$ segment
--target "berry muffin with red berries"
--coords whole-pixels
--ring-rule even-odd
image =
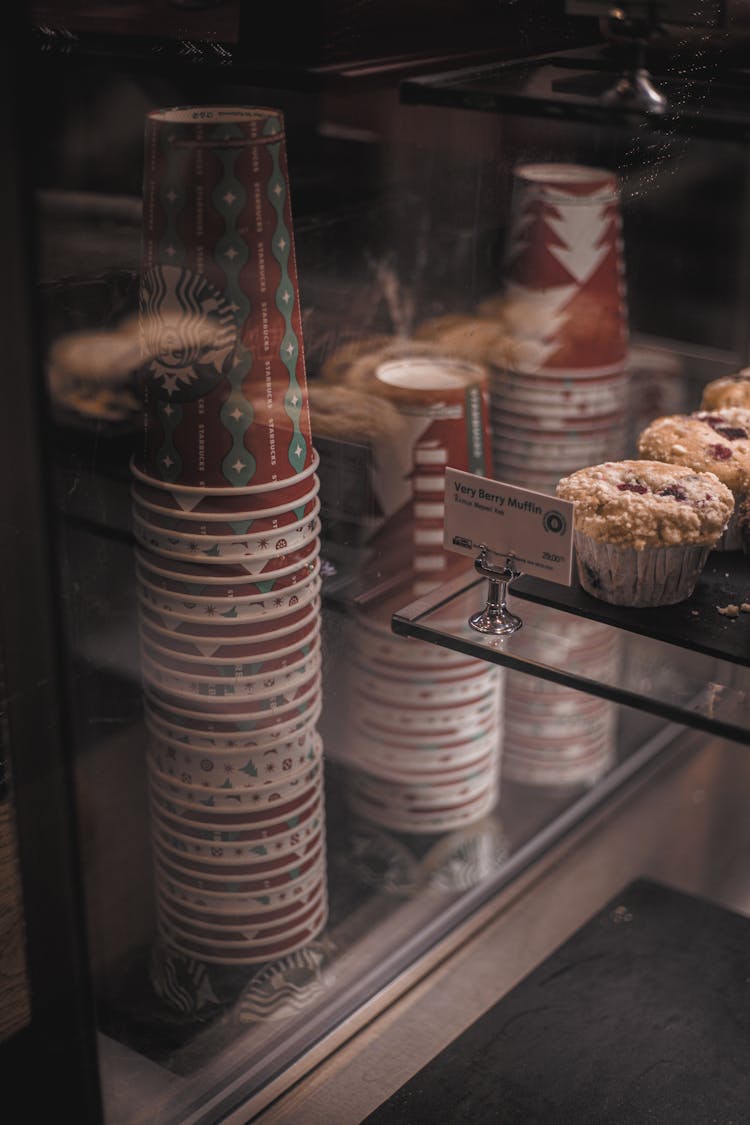
[[[614,605],[637,607],[669,605],[685,600],[692,594],[709,554],[721,537],[734,510],[734,494],[713,473],[696,471],[687,467],[650,460],[628,460],[585,467],[559,481],[557,488],[558,497],[575,503],[574,540],[578,576],[584,590],[596,598]]]
[[[727,407],[717,412],[701,411],[686,415],[672,415],[655,419],[640,434],[637,447],[639,457],[686,466],[700,472],[711,472],[732,491],[735,501],[735,514],[750,489],[750,409]],[[716,549],[737,551],[741,546],[736,513]]]

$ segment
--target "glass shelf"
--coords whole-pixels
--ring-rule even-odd
[[[587,48],[421,76],[403,81],[400,88],[402,101],[412,104],[423,104],[578,121],[589,124],[641,126],[645,123],[654,131],[745,141],[750,137],[750,73],[745,66],[708,64],[699,72],[678,56],[655,52],[649,63],[654,85],[667,98],[667,110],[661,114],[607,104],[602,100],[620,75],[620,64],[606,45]]]
[[[669,629],[670,610],[657,610],[654,620],[661,622],[657,636],[646,634],[646,611],[619,610],[597,602],[582,592],[522,577],[509,587],[508,608],[523,619],[522,628],[508,637],[483,636],[468,625],[468,617],[486,604],[487,582],[476,577],[473,568],[401,609],[392,606],[391,627],[396,634],[416,638],[650,713],[738,742],[750,745],[750,619],[746,614],[730,620],[717,613],[711,596],[719,587],[727,593],[733,588],[724,557],[695,596],[675,613]],[[585,618],[585,637],[573,624]],[[712,629],[706,617],[709,606],[715,621]],[[596,655],[606,651],[604,660]]]

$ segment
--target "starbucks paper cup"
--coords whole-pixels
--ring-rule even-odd
[[[151,111],[146,121],[140,318],[144,352],[144,428],[134,461],[140,471],[167,484],[232,489],[288,483],[311,467],[312,451],[283,117],[279,110],[259,107],[201,106]]]

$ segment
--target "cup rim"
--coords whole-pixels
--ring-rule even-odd
[[[159,596],[172,601],[186,601],[195,602],[199,607],[225,603],[227,609],[234,605],[251,605],[275,596],[280,591],[274,590],[252,594],[232,595],[192,595],[170,590],[155,585],[147,578],[140,575],[140,565],[136,564],[136,576],[140,587],[155,591]],[[279,589],[290,590],[301,588],[308,580],[318,576],[320,569],[320,555],[312,551],[306,558],[296,563],[268,573],[267,581],[288,577],[300,571],[306,570],[307,574],[300,582]],[[309,557],[312,561],[305,561]],[[250,585],[257,584],[250,581]]]
[[[293,673],[300,674],[300,682],[304,683],[308,678],[320,670],[323,661],[319,650],[308,655],[289,670]],[[196,693],[170,686],[166,687],[144,672],[144,679],[149,683],[177,698],[189,700],[195,698]],[[272,698],[288,689],[281,685],[252,695],[252,699],[258,701]],[[234,695],[224,696],[205,696],[218,704],[225,699],[229,702],[236,703],[241,701],[243,697]],[[263,677],[237,681],[239,683],[253,683],[260,682],[268,677]],[[196,682],[207,683],[218,683],[215,679],[209,677],[199,680],[195,677]],[[296,683],[292,683],[292,688],[296,687]]]
[[[187,755],[192,759],[215,759],[221,762],[232,761],[235,757],[239,762],[256,756],[262,757],[275,747],[238,747],[234,746],[224,749],[220,747],[212,748],[194,748],[154,729],[152,724],[146,719],[146,725],[150,735],[158,745],[175,750]],[[314,723],[304,733],[307,739],[303,749],[324,752],[323,740]],[[296,773],[305,771],[313,763],[307,763],[284,776],[291,778]],[[289,746],[289,738],[280,742],[279,747]],[[286,753],[294,753],[297,748]]]
[[[284,917],[262,921],[260,916],[254,921],[242,921],[240,912],[221,910],[209,911],[178,900],[160,887],[159,900],[159,908],[174,916],[181,917],[185,924],[194,926],[199,930],[207,930],[224,928],[238,930],[250,928],[261,931],[284,926],[291,930],[295,921],[306,921],[317,914],[319,907],[327,897],[328,890],[325,880],[304,900],[299,900],[299,908],[290,912]],[[225,915],[220,921],[207,921],[206,915]],[[191,916],[191,911],[198,914],[197,918]]]
[[[180,850],[163,838],[164,834],[161,830],[152,826],[151,837],[158,851],[162,849],[167,853],[166,858],[170,860],[174,856],[176,860],[181,857],[190,862],[194,859],[198,863],[213,867],[221,867],[262,865],[270,860],[268,856],[251,858],[237,856],[235,862],[224,857],[213,857],[193,856]],[[281,873],[308,857],[306,851],[301,855],[296,852],[290,851],[281,853],[273,858],[284,861],[278,867],[268,869],[268,874]],[[320,823],[306,845],[313,852],[317,851],[321,843],[325,843],[325,824]],[[213,877],[216,872],[205,872]],[[249,872],[250,876],[258,873]]]
[[[292,486],[296,483],[316,473],[320,463],[320,457],[313,445],[311,451],[311,464],[299,473],[287,478],[262,484],[235,487],[230,485],[225,487],[217,486],[203,486],[171,484],[150,476],[136,466],[135,455],[131,456],[130,469],[133,476],[147,485],[168,492],[184,495],[193,494],[202,498],[207,496],[246,495],[250,496],[262,493],[277,491],[283,488]]]
[[[309,702],[317,694],[321,694],[320,670],[316,669],[311,674],[311,686],[304,694],[278,708],[247,712],[228,712],[224,714],[207,711],[193,711],[173,705],[168,701],[163,702],[158,699],[153,699],[153,691],[150,686],[144,686],[144,696],[152,703],[162,706],[180,716],[204,722],[238,723],[253,722],[258,719],[265,719],[285,714],[289,711],[293,711]]]
[[[308,798],[292,811],[254,821],[243,821],[240,825],[232,823],[217,827],[213,823],[200,820],[188,822],[206,829],[222,832],[238,829],[248,831],[256,827],[260,830],[287,825],[289,816],[309,812],[315,803],[323,801],[323,787],[321,783],[310,788]],[[159,791],[149,787],[149,800],[159,806],[159,801],[168,803],[181,804],[191,810],[207,814],[214,814],[218,812],[220,821],[227,815],[227,810],[210,806],[200,806],[197,810],[194,802],[173,802],[171,797],[166,797]],[[166,814],[173,817],[182,815],[166,808]],[[241,815],[238,810],[232,809],[230,815]],[[284,833],[273,833],[277,835]]]
[[[177,583],[183,582],[189,585],[218,585],[237,586],[250,583],[254,585],[254,576],[246,570],[242,575],[225,576],[208,573],[204,575],[181,575],[179,571],[171,571],[159,566],[148,557],[148,552],[144,552],[143,548],[136,545],[134,553],[134,558],[137,565],[161,577]],[[295,553],[310,543],[294,548]],[[315,557],[315,549],[308,553]],[[267,574],[278,574],[278,571],[272,571]],[[159,555],[159,559],[169,556]],[[196,566],[201,564],[193,560]]]
[[[191,663],[202,664],[209,663],[222,667],[232,667],[240,664],[265,663],[290,654],[306,643],[319,637],[322,631],[322,623],[317,616],[313,622],[313,627],[308,636],[293,644],[273,651],[267,654],[258,654],[258,658],[237,658],[233,657],[207,658],[201,655],[179,654],[156,644],[141,634],[140,641],[141,646],[146,645],[157,650],[157,653]]]
[[[261,730],[266,731],[271,728],[261,728],[256,732],[239,731],[235,732],[219,731],[202,731],[165,720],[151,710],[147,712],[158,726],[160,724],[169,729],[174,729],[193,737],[202,737],[214,739],[223,739],[227,738],[231,740],[235,737],[248,737],[257,738],[260,734]],[[287,729],[287,724],[293,720],[285,719],[279,726],[278,732],[251,744],[257,746],[286,738],[287,734],[306,729],[308,725],[316,725],[322,710],[322,699],[310,710],[310,715],[307,722],[302,721],[299,725]],[[283,734],[279,733],[283,729]]]
[[[169,518],[198,522],[238,522],[270,518],[294,512],[296,508],[304,506],[319,497],[320,481],[317,475],[312,490],[290,503],[266,509],[253,509],[249,511],[207,512],[186,511],[180,508],[165,508],[139,496],[135,490],[135,484],[131,485],[130,492],[132,501],[144,508]]]
[[[238,536],[199,536],[193,538],[204,539],[206,545],[199,554],[195,555],[180,551],[175,551],[165,547],[148,544],[145,549],[161,556],[202,565],[243,565],[238,560],[258,561],[271,560],[289,552],[283,551],[262,551],[214,556],[208,556],[205,552],[210,549],[209,544],[221,544],[222,538],[227,540],[227,546],[241,541],[246,537]],[[319,538],[322,527],[320,518],[317,514],[313,519],[313,530],[307,533],[296,546],[296,550]],[[151,531],[151,525],[146,523],[133,512],[133,522]],[[169,529],[157,529],[161,538],[170,536]],[[171,536],[190,541],[191,536],[175,533]]]
[[[284,617],[298,608],[304,608],[318,597],[321,583],[319,574],[315,574],[309,590],[316,590],[312,597],[303,602],[301,606],[285,607],[272,611],[264,612],[252,619],[253,624],[263,620],[276,620]],[[146,604],[139,598],[140,604],[146,609],[160,616],[167,616],[185,624],[194,625],[204,623],[205,617],[193,617],[167,610],[158,610],[154,607]],[[220,643],[225,643],[221,635],[201,635],[194,638],[201,641],[216,640]],[[237,638],[236,643],[248,643],[248,637]],[[177,634],[180,638],[185,637],[189,639],[194,635],[190,634]],[[242,622],[227,622],[227,626],[242,624]],[[297,584],[297,586],[288,588],[292,590],[299,589],[303,584]],[[303,596],[307,599],[308,589],[304,587]],[[162,626],[165,632],[169,634],[171,630]],[[273,591],[268,597],[274,597]],[[230,639],[233,634],[226,634]]]

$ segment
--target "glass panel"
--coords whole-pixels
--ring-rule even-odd
[[[464,617],[482,601],[483,585],[432,606],[451,565],[440,550],[440,474],[445,462],[490,473],[492,454],[509,454],[515,437],[490,419],[487,399],[512,202],[513,169],[526,162],[582,163],[616,173],[620,185],[633,357],[614,422],[624,452],[655,414],[694,407],[707,380],[736,369],[747,355],[746,154],[741,144],[700,141],[673,130],[581,125],[399,102],[398,81],[386,70],[358,83],[324,76],[260,88],[242,72],[137,63],[115,52],[39,59],[40,88],[51,94],[44,120],[28,121],[28,156],[38,209],[40,329],[50,403],[57,568],[62,582],[72,700],[80,839],[106,1116],[115,1125],[149,1108],[163,1122],[211,1121],[250,1097],[398,975],[677,737],[671,719],[747,741],[742,679],[726,679],[724,661],[516,597],[521,633],[494,647],[469,634]],[[287,345],[283,407],[299,423],[297,392],[309,396],[312,456],[297,468],[293,506],[271,505],[280,479],[253,477],[278,454],[300,457],[292,440],[245,446],[245,375],[275,333]],[[203,135],[179,112],[153,148],[143,147],[147,113],[169,107],[236,107],[227,138],[212,117]],[[260,186],[258,168],[279,137],[279,115],[289,158]],[[277,385],[264,369],[250,424],[275,406]],[[198,480],[212,422],[222,482]],[[213,329],[206,339],[169,319],[179,304]],[[540,472],[543,448],[521,453],[521,472]],[[270,580],[264,566],[311,549]],[[302,315],[280,328],[286,294]],[[292,209],[281,230],[279,198],[289,191]],[[295,292],[288,251],[293,240],[299,270]],[[242,502],[228,513],[211,506],[228,498]],[[567,466],[544,464],[551,484]],[[259,120],[261,140],[243,130]]]
[[[487,582],[465,577],[434,591],[433,595],[394,611],[393,626],[398,634],[417,638],[589,692],[605,698],[639,707],[661,716],[744,743],[750,742],[750,713],[747,706],[747,668],[691,649],[689,645],[670,644],[647,636],[623,633],[619,626],[585,618],[586,647],[577,662],[571,659],[571,643],[580,627],[567,611],[548,603],[541,607],[510,593],[507,602],[509,610],[522,619],[521,630],[506,637],[481,636],[467,621],[487,603]],[[617,645],[618,659],[602,662],[599,652],[608,645]]]

